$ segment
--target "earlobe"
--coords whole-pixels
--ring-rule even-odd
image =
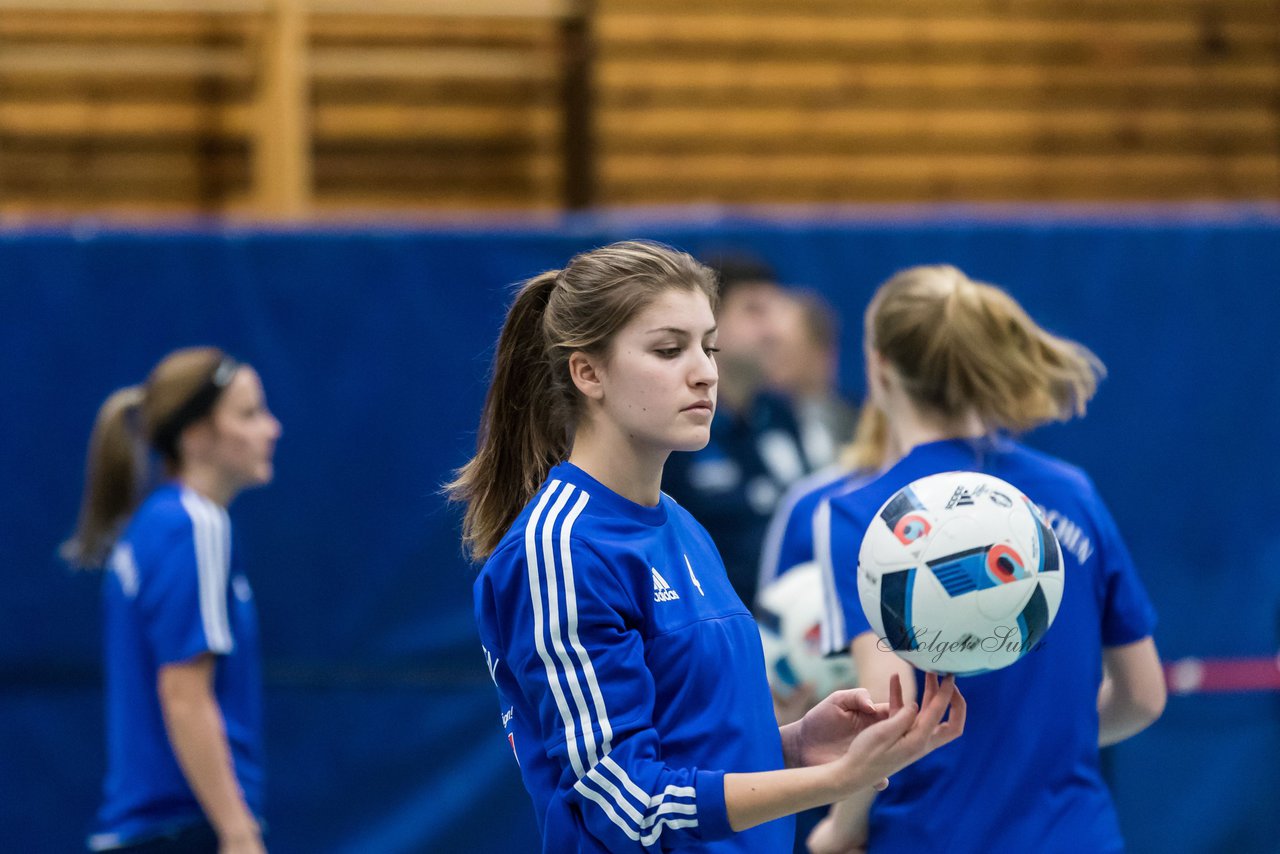
[[[598,400],[602,398],[604,392],[599,371],[595,363],[587,354],[578,351],[570,354],[568,366],[571,379],[578,391],[590,400]]]

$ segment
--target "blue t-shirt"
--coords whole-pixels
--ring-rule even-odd
[[[821,469],[793,484],[783,497],[771,520],[765,537],[761,556],[758,589],[761,590],[792,568],[815,560],[813,519],[819,506],[830,497],[854,490],[867,483],[875,475],[862,470],[851,471],[843,466],[836,465]]]
[[[731,587],[714,544],[698,523],[666,494],[651,508],[618,496],[571,463],[557,466],[484,565],[474,586],[476,618],[489,669],[498,692],[503,728],[533,802],[546,854],[615,851],[765,852],[790,850],[795,822],[788,817],[734,835],[726,817],[723,774],[782,769],[782,748],[766,678],[760,639],[753,619]]]
[[[172,482],[155,490],[135,513],[111,555],[104,583],[107,766],[103,800],[89,847],[103,850],[161,835],[199,821],[204,815],[180,768],[167,735],[157,691],[158,670],[164,665],[188,661],[206,652],[217,655],[213,690],[222,716],[237,779],[250,809],[260,818],[263,787],[262,711],[258,632],[251,588],[242,573],[226,509],[180,485]]]
[[[828,500],[815,520],[828,595],[823,634],[829,650],[845,650],[853,638],[870,629],[858,599],[856,569],[862,536],[882,504],[900,488],[921,477],[946,471],[973,470],[1000,477],[1017,487],[1041,508],[1062,546],[1065,589],[1059,612],[1040,645],[1010,667],[958,680],[970,708],[964,736],[895,774],[888,789],[877,796],[871,811],[869,852],[924,851],[973,852],[1012,851],[1105,853],[1124,850],[1111,798],[1099,771],[1097,693],[1102,677],[1102,647],[1132,643],[1151,635],[1155,614],[1114,522],[1089,478],[1079,469],[1008,440],[943,440],[917,447],[885,473],[860,489]]]

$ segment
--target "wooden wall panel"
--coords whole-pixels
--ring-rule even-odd
[[[144,212],[150,199],[159,213],[264,213],[261,187],[255,187],[254,144],[261,125],[276,118],[258,102],[265,80],[263,41],[270,33],[263,14],[109,13],[90,9],[56,12],[11,9],[0,3],[0,213],[18,217],[106,211]],[[423,210],[480,207],[551,209],[560,203],[562,187],[558,22],[507,16],[437,17],[400,13],[387,15],[313,14],[307,22],[306,131],[311,210],[336,215],[350,205],[362,210]]]
[[[1280,198],[1280,3],[1265,0],[930,0],[602,0],[598,9],[600,198],[612,203],[993,200],[1159,200]]]
[[[596,0],[592,19],[594,198],[598,204],[1027,200],[1168,201],[1280,198],[1280,0],[655,0]],[[252,0],[222,13],[104,13],[87,0],[71,10],[34,12],[0,0],[0,214],[20,217],[92,212],[262,213],[255,154],[264,120],[260,105],[269,22]],[[307,22],[307,125],[310,211],[326,217],[349,211],[440,213],[471,208],[554,209],[565,202],[561,34],[552,14],[565,3],[536,0],[545,19],[529,18],[532,1],[367,0],[395,14],[314,13]],[[342,0],[305,0],[319,7]]]

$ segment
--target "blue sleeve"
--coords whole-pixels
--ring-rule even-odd
[[[203,653],[227,654],[233,649],[227,600],[230,542],[229,523],[220,508],[200,507],[198,516],[176,520],[154,546],[140,567],[139,606],[148,640],[158,665],[187,661]]]
[[[1139,577],[1127,547],[1112,516],[1101,500],[1097,500],[1094,514],[1098,537],[1096,557],[1102,577],[1103,593],[1102,612],[1102,642],[1104,646],[1119,646],[1135,642],[1153,634],[1156,620],[1155,610]]]
[[[817,492],[812,492],[791,501],[784,499],[770,521],[762,549],[758,589],[762,590],[773,581],[794,567],[814,560],[813,539],[813,513],[817,503]]]
[[[820,565],[824,588],[824,605],[822,623],[822,643],[824,654],[828,655],[846,652],[854,638],[871,629],[861,607],[857,586],[858,555],[864,531],[863,527],[849,511],[840,498],[822,502],[813,518],[813,534],[816,560]]]
[[[531,543],[518,556],[520,578],[495,591],[494,606],[501,616],[509,669],[530,707],[536,710],[543,751],[559,768],[558,794],[568,802],[586,832],[608,851],[662,851],[731,835],[724,799],[723,770],[668,766],[663,760],[663,746],[653,725],[655,687],[637,626],[641,612],[604,559],[577,539],[547,537],[539,546]]]

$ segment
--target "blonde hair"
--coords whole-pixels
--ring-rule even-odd
[[[890,437],[887,420],[883,411],[868,398],[860,408],[852,439],[840,450],[839,463],[843,468],[856,472],[872,472],[880,469],[890,462]]]
[[[545,479],[551,467],[567,457],[582,398],[569,378],[568,361],[574,350],[594,354],[606,353],[615,333],[663,292],[672,289],[704,292],[715,309],[717,288],[714,272],[685,253],[660,244],[643,241],[624,241],[576,255],[564,269],[545,272],[522,283],[509,309],[498,341],[492,379],[482,411],[476,454],[444,488],[452,500],[466,503],[463,531],[464,547],[475,560],[488,556]]]
[[[993,285],[973,281],[953,265],[918,266],[896,274],[879,288],[866,312],[865,331],[869,344],[895,368],[911,398],[924,409],[948,421],[973,411],[989,431],[1024,432],[1049,421],[1064,421],[1084,414],[1106,367],[1089,349],[1073,341],[1052,335],[1037,324],[1011,296]]]
[[[133,512],[149,479],[149,447],[156,441],[156,434],[205,385],[226,356],[218,348],[200,347],[172,351],[153,368],[145,383],[114,391],[99,408],[90,439],[86,465],[85,485],[76,531],[59,549],[65,560],[79,567],[101,567],[120,532],[121,523]],[[166,442],[161,450],[171,474],[182,464],[178,448]]]

